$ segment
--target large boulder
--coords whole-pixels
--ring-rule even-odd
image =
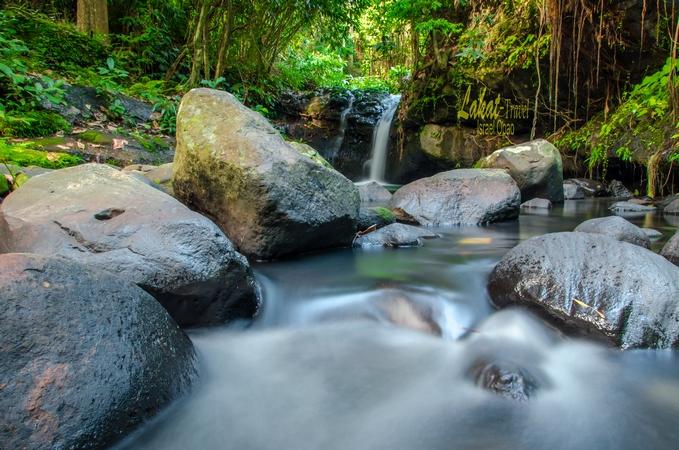
[[[0,252],[31,253],[62,256],[117,275],[142,287],[158,299],[180,325],[189,326],[219,323],[232,318],[251,317],[256,313],[259,302],[259,291],[247,260],[235,250],[230,242],[214,223],[189,209],[170,196],[142,182],[134,176],[105,165],[88,164],[51,172],[31,179],[6,199],[0,208]]]
[[[393,223],[370,233],[357,237],[354,242],[355,247],[369,248],[382,247],[418,247],[423,245],[423,239],[431,239],[438,238],[438,235],[423,228],[405,224],[397,223]]]
[[[661,255],[667,259],[667,260],[676,265],[679,266],[679,232],[677,232],[664,246],[661,251]]]
[[[0,354],[0,407],[3,417],[0,423],[0,447],[10,449],[35,449],[106,448],[156,412],[187,388],[195,374],[193,349],[189,339],[159,304],[148,294],[134,285],[103,271],[96,270],[64,258],[24,254],[0,254]]]
[[[248,109],[229,93],[208,89],[194,89],[185,96],[180,107],[177,120],[177,150],[175,155],[173,184],[175,195],[194,208],[207,214],[215,220],[243,253],[256,259],[270,259],[286,255],[325,248],[350,245],[354,234],[360,201],[356,186],[339,173],[316,163],[291,147],[261,115]]]
[[[651,243],[648,235],[640,228],[621,217],[617,216],[611,216],[609,217],[597,218],[588,220],[577,226],[574,231],[587,233],[607,235],[617,240],[641,246],[648,249]]]
[[[493,303],[498,306],[523,305],[539,312],[567,330],[601,337],[623,348],[649,347],[656,348],[679,348],[679,269],[657,254],[638,246],[619,241],[607,236],[584,233],[555,233],[529,239],[508,252],[491,273],[488,288]]]
[[[390,205],[395,208],[399,208],[423,225],[432,226],[476,225],[518,218],[521,195],[516,183],[504,170],[494,169],[460,169],[440,173],[431,177],[418,180],[400,188],[393,196]]]
[[[533,141],[497,150],[480,162],[483,167],[502,169],[506,169],[516,182],[521,191],[522,201],[527,201],[536,198],[544,198],[553,202],[563,202],[564,198],[563,185],[563,167],[560,152],[555,146],[543,139]]]

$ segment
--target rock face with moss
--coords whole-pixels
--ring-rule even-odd
[[[229,93],[208,89],[194,89],[185,96],[180,107],[177,124],[177,151],[175,157],[173,182],[175,195],[189,205],[213,218],[242,252],[253,258],[268,259],[318,249],[350,245],[354,235],[360,202],[358,191],[352,183],[338,172],[318,164],[291,147],[261,115],[248,109]]]
[[[660,256],[637,245],[617,241],[612,237],[579,232],[575,233],[555,233],[533,238],[510,250],[490,274],[488,290],[493,303],[501,307],[516,305],[531,308],[569,331],[605,339],[624,348],[650,347],[655,348],[675,348],[679,346],[679,269]]]
[[[546,140],[540,139],[522,144],[504,148],[496,151],[480,162],[483,167],[502,169],[506,169],[516,182],[521,191],[522,201],[527,201],[536,198],[543,198],[555,202],[563,202],[564,198],[563,185],[563,170],[561,156],[557,148]]]
[[[93,269],[64,258],[24,254],[0,254],[0,344],[0,374],[2,422],[0,437],[3,448],[64,448],[107,448],[186,390],[195,373],[193,347],[189,339],[156,300],[135,285],[103,271]]]
[[[62,256],[117,275],[140,286],[158,299],[180,325],[188,326],[220,323],[233,318],[253,317],[259,305],[259,291],[246,259],[238,253],[217,226],[206,218],[190,210],[173,198],[130,175],[105,165],[88,164],[55,171],[30,179],[18,190],[9,195],[0,208],[0,252],[31,253]]]
[[[432,177],[421,179],[402,187],[394,194],[390,203],[392,207],[401,209],[414,218],[422,225],[435,226],[478,225],[503,220],[518,218],[521,196],[516,183],[504,170],[488,169],[460,169],[440,173]]]

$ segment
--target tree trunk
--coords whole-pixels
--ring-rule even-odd
[[[79,30],[86,33],[101,34],[108,34],[109,30],[108,25],[108,17],[107,0],[77,0],[77,26]]]

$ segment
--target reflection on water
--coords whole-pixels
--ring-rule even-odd
[[[549,232],[568,231],[586,219],[608,215],[609,200],[569,201],[545,215],[524,211],[519,221],[490,226],[437,230],[444,238],[426,242],[423,248],[390,250],[343,250],[255,266],[265,294],[265,307],[260,317],[247,329],[225,328],[194,331],[191,335],[199,354],[201,379],[190,393],[124,443],[120,448],[177,449],[529,449],[607,449],[676,448],[679,435],[679,361],[675,352],[636,351],[627,353],[565,338],[520,310],[493,312],[488,303],[485,287],[489,272],[505,252],[520,241]],[[499,367],[512,375],[499,380],[517,381],[529,395],[526,401],[509,400],[480,386],[479,376]],[[674,227],[655,214],[628,219],[638,225],[659,230],[665,235],[653,245],[656,250],[673,234]]]

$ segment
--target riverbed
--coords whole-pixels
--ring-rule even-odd
[[[504,254],[523,240],[550,232],[570,231],[584,220],[607,215],[612,199],[569,201],[555,209],[523,211],[518,221],[483,227],[463,227],[436,230],[443,238],[427,241],[421,249],[339,250],[254,266],[264,294],[264,307],[256,321],[190,332],[197,351],[199,378],[192,391],[118,446],[125,449],[553,449],[674,449],[679,439],[679,353],[672,351],[620,351],[597,343],[563,335],[521,309],[496,312],[487,299],[486,284],[489,273]],[[479,369],[496,366],[520,375],[527,398],[507,398],[479,386]],[[637,225],[662,231],[663,237],[652,245],[656,252],[673,233],[676,225],[656,213],[626,217]]]

